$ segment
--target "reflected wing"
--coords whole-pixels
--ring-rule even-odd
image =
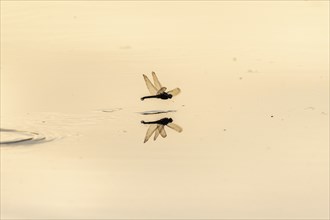
[[[167,88],[165,87],[163,87],[157,91],[157,95],[162,93],[166,91]]]
[[[172,95],[173,96],[179,95],[178,94],[182,91],[178,88],[176,88],[174,89],[167,92],[167,93]]]
[[[180,126],[174,123],[171,123],[167,124],[167,126],[178,132],[182,132],[183,130]]]
[[[156,95],[158,90],[151,82],[146,75],[143,74],[144,79],[147,87],[151,95]]]
[[[156,72],[152,72],[152,76],[153,78],[154,84],[157,90],[161,89],[162,88],[161,84],[158,79],[155,73]]]
[[[161,136],[164,138],[167,136],[166,132],[164,128],[164,125],[160,125],[159,129],[158,129]]]
[[[157,124],[151,124],[148,129],[144,140],[144,143],[146,143],[155,131],[157,128],[158,127]]]
[[[158,125],[156,131],[155,129],[154,142],[156,140],[160,133],[159,132],[159,126],[161,125]]]

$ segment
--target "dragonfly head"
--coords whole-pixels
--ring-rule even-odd
[[[172,94],[168,94],[168,98],[170,99],[174,96]]]

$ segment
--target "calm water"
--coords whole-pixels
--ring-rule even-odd
[[[308,219],[327,218],[329,214],[329,28],[329,4],[325,2],[139,2],[1,2],[1,143],[1,218],[38,219],[67,218],[129,218],[223,218],[278,219],[303,218]],[[151,75],[154,70],[163,84],[169,89],[180,87],[183,92],[171,100],[140,100],[141,96],[149,95],[141,74]],[[163,117],[170,117],[184,129],[180,134],[166,127],[167,137],[142,143],[149,125],[140,124],[141,120],[150,121]]]

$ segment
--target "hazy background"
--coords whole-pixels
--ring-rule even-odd
[[[1,128],[37,132],[44,140],[26,144],[1,146],[1,218],[37,219],[42,218],[105,218],[178,218],[323,219],[329,218],[329,3],[325,1],[246,1],[174,2],[64,1],[1,1]],[[149,75],[154,70],[163,84],[169,89],[180,87],[183,93],[171,100],[146,100],[142,103],[139,98],[148,94],[141,74]],[[156,120],[163,116],[172,117],[184,130],[179,134],[167,128],[168,138],[142,143],[148,126],[140,124],[140,120]],[[143,116],[137,113],[147,110],[176,110],[177,112],[164,115]],[[1,132],[2,140],[13,137]]]

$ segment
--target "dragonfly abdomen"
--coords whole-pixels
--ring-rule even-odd
[[[158,95],[155,95],[151,96],[145,96],[140,99],[143,101],[145,99],[155,98],[159,98]]]

